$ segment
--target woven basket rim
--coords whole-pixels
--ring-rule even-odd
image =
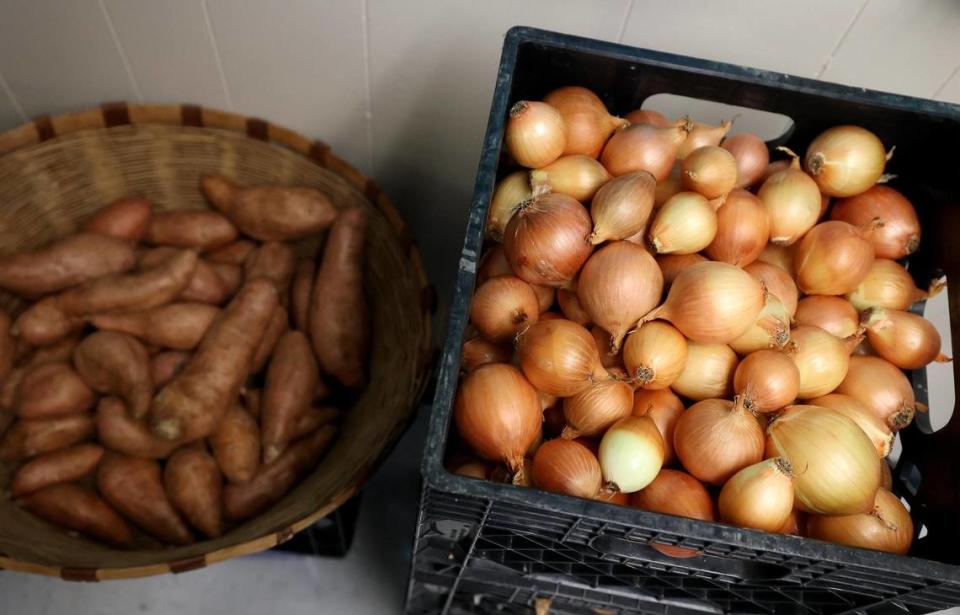
[[[423,324],[419,356],[425,358],[419,367],[417,391],[393,433],[390,440],[373,463],[357,469],[346,487],[321,508],[281,529],[244,542],[218,549],[184,560],[144,565],[97,568],[77,568],[39,564],[22,560],[0,553],[0,569],[52,576],[73,581],[94,581],[136,578],[194,570],[240,556],[267,550],[292,538],[295,534],[331,513],[356,494],[388,455],[408,426],[426,387],[433,361],[431,321],[436,305],[436,292],[429,282],[423,267],[419,248],[403,218],[392,202],[374,182],[333,152],[330,146],[323,141],[310,139],[286,127],[254,117],[191,104],[128,104],[124,102],[111,102],[79,111],[53,115],[44,115],[0,134],[0,157],[76,132],[126,126],[166,125],[228,131],[290,150],[322,168],[343,178],[385,217],[399,240],[420,287],[420,306]]]

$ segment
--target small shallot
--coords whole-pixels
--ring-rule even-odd
[[[540,168],[554,161],[562,155],[566,147],[566,128],[563,118],[558,110],[546,103],[533,101],[518,101],[510,110],[504,137],[507,150],[519,165],[530,168]]]
[[[774,457],[757,463],[740,470],[725,483],[720,493],[718,504],[720,520],[739,526],[771,532],[777,532],[787,521],[793,509],[794,495],[794,487],[793,483],[794,471],[789,461],[781,457]]]
[[[561,397],[569,397],[586,389],[596,382],[607,379],[607,373],[601,363],[594,339],[585,328],[571,321],[558,319],[538,322],[519,334],[517,351],[519,362],[525,376],[540,391]]]
[[[652,321],[642,325],[627,337],[623,350],[624,365],[631,380],[638,386],[644,389],[664,389],[670,386],[679,376],[684,369],[687,357],[687,340],[676,328],[666,322]]]
[[[551,91],[542,100],[556,109],[563,118],[566,128],[566,145],[563,151],[564,155],[581,154],[595,158],[599,156],[604,144],[614,130],[627,124],[627,120],[612,116],[598,96],[586,88],[575,86],[567,86]]]
[[[814,179],[822,192],[828,196],[847,197],[865,192],[880,180],[889,157],[880,139],[866,128],[850,125],[842,125],[828,129],[815,138],[808,148],[804,160],[804,167]]]
[[[593,157],[582,155],[566,155],[543,167],[530,171],[530,185],[534,195],[550,192],[556,192],[566,194],[581,202],[589,202],[600,187],[610,180],[610,175],[602,165]]]
[[[877,258],[900,259],[916,251],[919,246],[921,234],[920,224],[915,210],[910,201],[895,189],[882,185],[875,185],[864,192],[855,196],[838,200],[831,211],[831,219],[844,221],[864,230],[864,237],[874,246]]]
[[[816,182],[800,169],[798,160],[795,156],[790,166],[771,175],[765,180],[757,194],[767,209],[770,219],[770,234],[772,243],[778,245],[792,245],[816,224],[820,214],[821,198]]]
[[[717,211],[717,231],[714,239],[703,251],[713,260],[724,262],[740,267],[744,267],[755,261],[767,245],[770,232],[769,218],[766,210],[760,200],[753,193],[738,189],[730,192],[723,204]]]
[[[683,370],[670,386],[678,394],[693,400],[727,397],[732,389],[733,376],[738,364],[737,355],[729,346],[722,344],[687,342],[687,357]]]
[[[828,221],[816,225],[803,237],[796,250],[794,262],[797,284],[800,290],[807,294],[840,295],[854,291],[870,271],[874,258],[874,247],[865,239],[859,229],[845,222],[835,221]]]
[[[653,252],[659,254],[691,254],[706,248],[716,237],[718,226],[718,219],[716,210],[704,196],[693,192],[680,192],[669,199],[656,213],[648,229],[648,242]]]
[[[674,446],[681,463],[693,476],[709,484],[720,485],[727,481],[731,476],[743,468],[762,461],[764,453],[764,435],[758,420],[741,406],[735,406],[732,402],[721,399],[708,399],[696,403],[681,415],[674,433]]]
[[[714,199],[730,192],[735,186],[737,182],[737,162],[733,155],[727,150],[715,145],[707,145],[691,151],[683,160],[681,167],[681,181],[684,189],[699,193],[708,199]]]
[[[867,338],[876,354],[902,369],[919,369],[934,361],[945,362],[951,360],[940,352],[941,340],[939,333],[929,320],[911,312],[881,308],[870,308],[862,314],[861,323],[866,330]]]
[[[544,443],[537,451],[533,458],[532,469],[533,484],[538,488],[575,497],[592,498],[600,491],[602,483],[602,474],[599,462],[594,454],[582,444],[571,440],[556,439]]]
[[[751,133],[742,133],[724,139],[721,146],[732,154],[736,160],[737,166],[737,178],[736,187],[741,188],[749,187],[758,181],[764,173],[769,162],[769,151],[765,142],[756,135]]]
[[[825,395],[834,391],[846,377],[850,361],[850,354],[859,341],[857,336],[842,340],[818,327],[802,325],[792,329],[791,336],[795,347],[790,355],[796,364],[800,375],[800,384],[797,396],[801,399],[808,399]]]
[[[593,221],[593,231],[589,237],[590,242],[595,245],[610,240],[626,239],[642,231],[648,222],[653,206],[656,181],[650,173],[643,171],[620,176],[604,184],[594,196],[590,211]]]
[[[505,230],[504,249],[505,255],[516,275],[528,283],[547,286],[562,286],[570,282],[590,255],[592,247],[586,239],[592,228],[592,222],[586,209],[572,197],[557,193],[550,193],[523,203],[511,219]]]
[[[649,171],[658,182],[667,178],[674,164],[678,149],[687,137],[687,131],[684,125],[665,127],[658,127],[651,124],[635,124],[615,132],[604,147],[600,161],[612,175],[617,176],[640,171]]]
[[[739,401],[749,410],[759,413],[765,413],[777,410],[791,403],[796,399],[799,388],[799,372],[794,362],[787,356],[779,352],[768,350],[759,350],[747,356],[740,362],[734,374],[733,387]]]

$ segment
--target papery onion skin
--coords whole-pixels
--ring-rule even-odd
[[[660,473],[664,456],[663,440],[654,422],[648,417],[630,417],[620,419],[610,427],[601,440],[598,456],[608,488],[625,493],[632,493],[644,488]]]
[[[534,194],[541,194],[547,192],[556,192],[566,194],[583,203],[591,200],[599,188],[610,180],[610,175],[602,165],[592,157],[583,155],[566,155],[541,168],[530,171],[530,185]]]
[[[631,415],[633,404],[633,390],[627,383],[610,378],[596,383],[579,393],[563,400],[564,415],[569,426],[563,430],[563,438],[571,439],[582,436],[599,436],[614,423],[623,418]]]
[[[464,370],[468,372],[472,371],[481,365],[489,363],[506,363],[510,361],[514,351],[509,344],[497,344],[489,341],[480,336],[464,341],[462,350],[461,363]]]
[[[486,234],[491,239],[498,242],[502,241],[505,227],[522,202],[532,197],[528,174],[523,171],[516,171],[503,178],[496,186],[488,212]]]
[[[794,401],[799,390],[799,372],[793,360],[782,353],[770,350],[759,350],[749,355],[742,360],[735,371],[733,387],[736,395],[740,397],[748,410],[760,413],[765,413],[778,410]]]
[[[881,488],[891,490],[893,482],[892,471],[889,463],[885,459],[881,459]]]
[[[674,382],[683,370],[687,355],[687,340],[676,328],[666,322],[652,321],[642,325],[628,336],[623,351],[624,365],[631,380],[638,386],[645,389],[664,389]]]
[[[828,129],[816,137],[808,148],[804,160],[804,167],[814,179],[822,192],[828,196],[847,197],[862,193],[877,183],[883,173],[887,158],[887,154],[882,143],[876,135],[861,126],[843,125]]]
[[[592,320],[579,301],[576,292],[571,290],[561,288],[557,290],[557,302],[563,315],[569,320],[586,327],[592,324]]]
[[[586,389],[596,382],[606,379],[607,374],[601,363],[594,339],[585,328],[571,321],[558,319],[535,323],[518,336],[517,353],[523,373],[534,387],[543,392],[561,397],[569,397]]]
[[[694,264],[707,261],[708,259],[700,254],[695,253],[693,254],[670,254],[656,255],[655,259],[660,267],[664,278],[664,285],[665,289],[669,289],[677,275],[684,269]]]
[[[916,211],[910,201],[895,189],[884,185],[875,185],[865,192],[851,197],[838,200],[831,211],[831,219],[844,221],[864,230],[864,236],[874,246],[877,258],[900,259],[916,251],[919,246],[921,235],[921,230]]]
[[[576,86],[567,86],[551,91],[542,100],[556,109],[563,118],[566,130],[566,144],[563,155],[580,154],[597,158],[610,134],[617,128],[627,124],[627,120],[612,116],[604,104],[596,94],[588,89]]]
[[[797,284],[800,290],[807,294],[842,295],[854,290],[868,274],[874,259],[874,248],[864,237],[858,229],[847,223],[838,221],[828,221],[816,225],[803,238],[797,248],[794,262]]]
[[[794,246],[788,246],[776,245],[771,243],[767,245],[761,253],[757,260],[780,268],[791,276],[794,276]]]
[[[800,375],[800,384],[798,395],[799,399],[810,399],[834,392],[846,376],[850,362],[850,353],[852,349],[850,342],[842,340],[817,327],[802,325],[792,329],[791,335],[795,348],[789,355],[797,365]]]
[[[566,127],[562,116],[555,108],[543,102],[531,101],[519,101],[511,108],[505,129],[504,140],[507,150],[517,163],[527,168],[539,168],[551,163],[562,155],[566,146]]]
[[[713,398],[728,397],[732,389],[732,381],[738,362],[737,354],[725,344],[702,343],[687,341],[687,358],[682,372],[670,385],[674,392],[689,399],[697,401]]]
[[[788,517],[787,521],[778,529],[776,533],[788,535],[801,536],[805,534],[806,514],[798,510],[794,509]]]
[[[761,175],[756,182],[754,182],[753,186],[757,191],[769,177],[778,172],[790,168],[792,163],[792,159],[787,159],[785,160],[778,160],[769,162]]]
[[[793,279],[789,273],[781,267],[763,261],[756,261],[743,268],[749,273],[764,284],[769,294],[776,296],[781,302],[789,315],[793,317],[797,310],[799,292]]]
[[[634,507],[649,511],[707,521],[716,521],[717,517],[716,508],[712,497],[700,481],[683,471],[664,468],[647,487],[631,495],[630,503]]]
[[[827,295],[810,295],[799,301],[794,318],[797,325],[806,325],[818,327],[839,338],[845,338],[857,333],[859,326],[859,314],[852,304],[842,297]]]
[[[615,353],[619,350],[626,332],[632,328],[640,318],[652,310],[660,300],[663,285],[662,274],[653,257],[643,248],[626,241],[616,241],[605,245],[589,258],[580,273],[577,283],[577,295],[580,304],[594,323],[604,328],[612,337],[611,351]]]
[[[453,472],[454,473],[462,476],[484,480],[488,478],[489,474],[489,468],[482,462],[468,462],[457,467]]]
[[[875,258],[866,276],[857,287],[845,295],[857,310],[863,311],[871,307],[881,307],[889,309],[906,310],[913,302],[928,298],[928,293],[917,288],[912,277],[903,266],[896,262],[888,259]]]
[[[478,287],[491,278],[506,275],[514,275],[513,271],[504,253],[502,246],[495,246],[490,249],[481,257],[478,268],[476,278],[476,286]]]
[[[599,491],[602,484],[602,474],[599,462],[595,456],[589,449],[578,442],[570,440],[555,439],[544,443],[534,456],[532,466],[532,477],[534,486],[549,491],[584,498],[593,498]]]
[[[658,209],[672,197],[676,194],[683,191],[681,176],[681,162],[676,162],[666,178],[657,181],[654,200],[654,210]]]
[[[524,203],[514,215],[506,227],[504,239],[504,253],[514,272],[518,277],[531,284],[557,287],[570,283],[592,252],[592,247],[586,239],[592,228],[592,222],[586,209],[572,197],[557,193],[550,193]]]
[[[872,356],[852,356],[850,360],[850,364],[845,378],[836,389],[836,393],[847,395],[858,400],[895,432],[911,423],[916,410],[916,402],[914,392],[910,382],[900,369],[884,359]]]
[[[676,123],[657,111],[646,109],[638,109],[626,114],[625,119],[632,124],[651,124],[660,127],[668,127],[676,124]]]
[[[793,469],[788,461],[781,457],[775,457],[744,468],[731,477],[724,485],[719,495],[718,506],[720,518],[724,522],[743,527],[772,532],[776,532],[787,522],[793,509],[794,492],[793,479]]]
[[[689,134],[679,147],[676,156],[678,160],[683,160],[694,151],[705,146],[719,146],[722,141],[733,125],[733,121],[725,120],[718,125],[713,125],[697,122],[688,121],[685,127]]]
[[[691,192],[681,192],[670,198],[656,213],[648,229],[648,243],[655,254],[691,254],[706,248],[714,239],[717,233],[717,212],[704,196]]]
[[[620,176],[604,184],[595,195],[591,205],[591,215],[594,225],[588,240],[594,245],[610,240],[627,239],[642,231],[646,226],[653,208],[656,181],[650,173],[642,171]]]
[[[764,307],[758,315],[754,325],[743,334],[729,343],[730,347],[740,355],[746,355],[760,350],[772,348],[777,349],[787,349],[791,348],[790,316],[786,308],[776,295],[768,292]]]
[[[737,162],[733,155],[727,150],[715,145],[706,145],[691,151],[683,160],[681,167],[681,181],[684,188],[698,193],[709,199],[714,199],[729,193],[737,184]]]
[[[905,556],[909,552],[915,530],[909,513],[898,498],[888,490],[880,488],[877,492],[873,510],[867,513],[847,516],[810,516],[807,527],[809,537],[855,547],[885,551]]]
[[[695,404],[681,415],[674,432],[674,448],[681,462],[690,474],[702,481],[715,485],[721,485],[739,470],[762,460],[764,451],[764,434],[756,418],[744,410],[736,408],[732,402],[720,399],[708,399]]]
[[[591,327],[590,332],[596,342],[602,365],[606,368],[623,367],[622,347],[618,353],[611,353],[611,349],[612,341],[610,335],[602,327],[596,326]]]
[[[756,135],[751,133],[742,133],[724,139],[720,146],[731,152],[736,160],[737,166],[737,188],[745,188],[754,184],[760,179],[769,163],[769,151],[765,142]]]
[[[795,506],[805,512],[824,514],[857,514],[870,509],[880,480],[880,469],[876,462],[875,448],[868,438],[854,422],[831,409],[807,405],[788,406],[767,428],[766,456],[784,456],[794,467]]]
[[[744,190],[737,189],[728,194],[724,203],[717,211],[718,226],[715,238],[704,250],[711,260],[721,261],[740,267],[744,267],[755,261],[767,244],[769,237],[769,218],[766,210],[756,196]]]
[[[919,369],[934,361],[947,361],[951,360],[940,352],[941,342],[940,334],[929,320],[910,312],[880,308],[870,308],[862,314],[861,324],[866,328],[867,338],[876,354],[902,369]]]
[[[648,416],[655,422],[664,442],[665,452],[664,465],[668,465],[674,462],[676,457],[673,447],[673,436],[676,424],[685,409],[683,403],[678,396],[669,389],[639,389],[634,392],[632,416]]]
[[[815,182],[794,163],[786,169],[774,173],[765,180],[757,194],[767,209],[770,219],[770,227],[771,243],[778,245],[792,245],[817,223],[821,206],[820,193]]]
[[[531,285],[514,276],[500,276],[488,280],[478,288],[471,303],[470,312],[470,320],[481,334],[492,342],[501,342],[512,339],[515,334],[530,324],[537,322],[540,312],[538,298]]]
[[[520,371],[508,364],[492,364],[481,365],[463,379],[458,392],[454,409],[454,417],[460,434],[476,453],[488,460],[506,463],[512,472],[517,472],[522,467],[524,453],[541,433],[542,413],[537,392]]]
[[[624,129],[618,130],[613,134],[605,146],[599,160],[613,176],[617,176],[640,171],[649,171],[659,182],[669,175],[676,158],[677,149],[687,137],[687,132],[683,126],[659,127],[648,124],[634,124]]]
[[[859,401],[847,395],[833,393],[810,400],[810,405],[819,406],[835,410],[855,422],[870,439],[881,459],[888,455],[893,445],[894,435],[888,426],[875,415],[872,411]]]

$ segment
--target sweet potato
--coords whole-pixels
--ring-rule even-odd
[[[135,265],[134,249],[130,242],[107,236],[88,233],[80,233],[54,242],[38,250],[10,254],[0,257],[0,288],[26,298],[33,299],[78,285],[99,277],[129,270]]]
[[[9,315],[5,310],[0,309],[0,383],[4,382],[12,369],[17,348],[17,343],[11,333],[12,320]]]
[[[88,385],[97,392],[118,396],[124,400],[135,418],[144,417],[149,409],[154,389],[151,373],[149,356],[143,345],[135,338],[125,333],[114,331],[98,331],[88,336],[79,344],[74,353],[74,364],[79,374]]]
[[[243,394],[243,405],[251,416],[258,420],[260,416],[262,404],[262,389],[250,388],[252,389],[246,389]]]
[[[276,288],[265,280],[254,280],[244,285],[237,295],[215,320],[192,357],[177,376],[161,390],[153,401],[150,412],[150,425],[153,432],[163,438],[192,440],[204,437],[213,432],[225,412],[236,401],[239,391],[249,372],[258,345],[278,304]]]
[[[71,363],[74,350],[83,338],[83,331],[77,331],[50,344],[36,347],[30,346],[31,350],[30,354],[24,358],[20,366],[26,368],[47,363]]]
[[[135,242],[139,241],[145,233],[152,214],[152,203],[145,198],[129,197],[119,199],[97,211],[83,226],[84,232],[106,235]]]
[[[104,455],[97,472],[97,486],[102,497],[121,513],[146,532],[165,543],[183,545],[193,542],[193,536],[170,502],[164,489],[162,473],[159,463],[150,459],[128,456],[112,452]]]
[[[99,329],[118,331],[134,336],[147,343],[178,350],[188,350],[196,347],[220,311],[217,307],[203,303],[174,303],[139,311],[129,312],[107,313],[91,317],[90,322]]]
[[[261,512],[284,496],[302,477],[315,467],[332,441],[337,430],[330,425],[323,427],[306,437],[293,443],[271,464],[263,465],[253,479],[245,484],[239,485],[229,484],[224,487],[224,509],[228,519],[239,521],[249,518]]]
[[[124,454],[154,459],[164,459],[184,443],[182,441],[161,439],[153,435],[144,423],[133,419],[129,414],[123,401],[115,397],[105,397],[100,400],[96,413],[96,431],[99,442],[106,448]]]
[[[176,298],[182,302],[200,302],[215,305],[219,305],[227,299],[228,294],[226,285],[218,274],[204,259],[200,258],[192,275],[185,286]],[[156,266],[178,253],[179,249],[168,247],[157,247],[143,252],[139,258],[139,264],[142,269]]]
[[[312,396],[313,402],[318,402],[324,400],[331,395],[331,391],[329,386],[321,376],[318,380]]]
[[[268,327],[255,352],[253,363],[250,370],[251,375],[261,371],[272,353],[277,342],[283,334],[288,328],[288,311],[281,306],[278,305],[271,317]]]
[[[293,432],[293,440],[299,439],[326,425],[336,422],[340,417],[342,413],[338,408],[328,406],[312,407],[300,417],[297,422]]]
[[[164,469],[164,485],[168,496],[173,505],[192,526],[209,538],[218,537],[222,532],[222,480],[217,463],[203,447],[189,446],[178,450],[169,458]]]
[[[10,488],[12,496],[19,497],[55,483],[76,481],[93,471],[103,455],[104,449],[97,444],[85,443],[58,450],[36,457],[20,467],[14,476]]]
[[[236,240],[238,236],[237,228],[225,217],[217,212],[206,210],[179,210],[154,213],[147,228],[144,239],[149,244],[194,249],[204,251],[224,246]]]
[[[258,246],[255,242],[245,239],[240,239],[222,247],[210,251],[205,254],[205,258],[211,262],[242,266],[248,257]]]
[[[0,408],[0,439],[7,432],[8,428],[12,425],[16,418],[16,414],[6,408]]]
[[[94,393],[81,377],[70,365],[63,363],[45,363],[26,369],[21,379],[15,395],[15,406],[18,416],[27,419],[41,419],[89,411],[95,400]]]
[[[223,176],[211,175],[201,179],[201,189],[208,201],[232,220],[243,233],[263,241],[281,241],[300,238],[318,233],[329,226],[337,216],[337,209],[327,196],[314,189],[304,187],[262,186],[242,188]]]
[[[313,259],[303,258],[298,263],[294,273],[290,291],[290,310],[291,318],[294,328],[301,331],[307,332],[310,299],[317,265]]]
[[[363,252],[367,221],[365,212],[360,209],[348,209],[341,213],[328,236],[322,261],[317,272],[310,306],[309,331],[314,350],[323,371],[332,375],[347,387],[359,387],[364,381],[370,342],[369,314],[363,287]]]
[[[296,256],[291,248],[284,243],[272,241],[263,244],[251,254],[244,266],[244,276],[246,281],[263,277],[273,282],[277,289],[282,304],[287,305],[289,289],[296,264]]]
[[[242,484],[251,480],[259,467],[260,455],[260,432],[256,420],[241,406],[237,404],[228,411],[210,437],[209,442],[217,462],[226,479],[232,483]]]
[[[130,546],[134,538],[132,528],[112,507],[92,490],[74,483],[55,483],[32,493],[17,501],[25,509],[40,517],[57,525],[116,546]]]
[[[184,250],[155,267],[139,272],[104,276],[35,303],[18,317],[14,325],[14,333],[35,345],[51,344],[84,325],[84,317],[103,312],[139,310],[169,303],[179,294],[189,280],[196,266],[197,256],[193,251]]]
[[[269,463],[278,457],[292,440],[297,421],[309,410],[319,376],[319,370],[308,339],[303,332],[292,330],[286,332],[277,343],[270,361],[266,375],[261,414],[263,462]]]
[[[242,285],[243,281],[243,266],[226,263],[218,263],[203,259],[210,268],[216,273],[223,285],[227,298],[231,298],[239,289]]]
[[[0,440],[0,460],[20,460],[57,450],[83,441],[92,436],[94,429],[93,418],[88,414],[72,414],[53,418],[41,419],[21,419],[12,424]]]
[[[167,384],[182,368],[189,359],[191,355],[187,352],[174,350],[161,352],[151,357],[151,375],[155,389],[158,389]]]
[[[23,368],[14,368],[10,372],[0,388],[0,408],[13,414],[13,410],[16,404],[16,394],[20,383],[26,370]]]

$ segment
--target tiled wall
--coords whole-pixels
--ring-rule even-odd
[[[429,273],[442,291],[449,287],[461,238],[503,34],[512,25],[525,24],[631,44],[907,94],[960,102],[960,8],[958,0],[736,0],[721,2],[677,0],[0,0],[0,128],[9,128],[35,115],[73,110],[109,100],[200,103],[264,117],[324,140],[361,169],[378,178],[397,202],[423,244]]]

